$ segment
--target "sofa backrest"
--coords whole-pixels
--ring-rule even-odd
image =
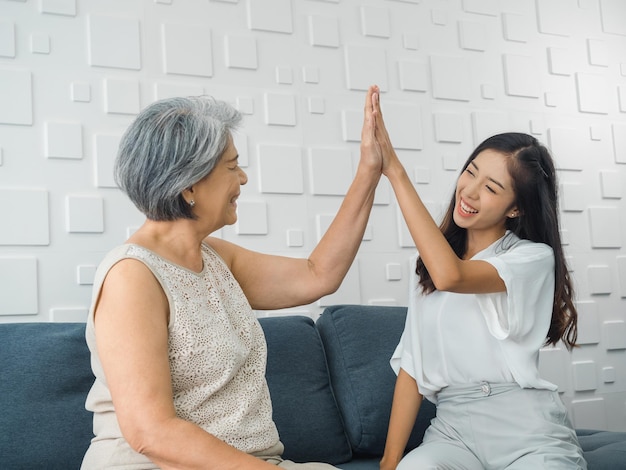
[[[331,381],[351,446],[356,457],[382,456],[384,449],[396,377],[389,363],[403,330],[407,311],[406,307],[384,307],[360,305],[338,305],[326,308],[316,323],[326,351]],[[412,449],[421,443],[425,431],[436,414],[435,404],[424,400],[406,449]]]
[[[309,317],[300,316],[260,318],[260,323],[264,331],[268,347],[267,378],[273,405],[273,417],[285,448],[283,458],[300,462],[323,461],[334,464],[345,462],[352,458],[351,448],[345,433],[340,413],[331,386],[323,346],[314,323]]]
[[[81,323],[20,323],[16,324],[0,324],[0,445],[1,467],[9,469],[36,469],[59,470],[78,469],[92,436],[92,414],[85,410],[85,399],[94,379],[91,370],[89,352],[85,342],[85,325]]]

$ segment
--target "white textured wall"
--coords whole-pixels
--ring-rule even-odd
[[[626,431],[626,266],[624,189],[626,182],[626,1],[620,0],[103,0],[0,0],[0,322],[37,321],[82,321],[86,317],[94,271],[104,253],[127,237],[143,220],[112,182],[111,168],[120,134],[141,108],[159,97],[210,93],[235,104],[245,115],[244,127],[236,141],[249,181],[239,202],[239,223],[217,234],[253,249],[305,257],[335,214],[357,165],[364,92],[371,82],[380,85],[386,121],[402,159],[435,217],[446,203],[461,164],[479,141],[496,132],[510,130],[529,132],[552,148],[560,170],[564,243],[577,289],[581,346],[570,355],[562,347],[542,352],[541,366],[548,378],[559,384],[577,426]],[[408,260],[414,249],[386,180],[382,182],[359,256],[339,292],[315,304],[288,311],[317,317],[325,305],[340,303],[406,305]]]

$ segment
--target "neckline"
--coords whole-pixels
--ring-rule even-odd
[[[204,276],[207,266],[204,255],[205,252],[204,243],[201,245],[202,261],[202,267],[201,271],[197,272],[184,266],[169,259],[142,245],[135,243],[126,243],[125,245],[129,247],[134,247],[144,251],[177,268],[199,277]]]

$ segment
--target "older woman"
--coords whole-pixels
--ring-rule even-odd
[[[266,468],[278,466],[331,467],[324,464],[296,464],[280,459],[283,449],[272,416],[271,402],[265,378],[266,343],[252,309],[277,309],[309,303],[338,289],[356,254],[370,213],[383,162],[375,149],[372,97],[375,87],[367,92],[359,165],[354,180],[331,226],[307,259],[273,256],[251,251],[208,234],[237,221],[237,198],[248,177],[238,165],[238,155],[231,134],[240,121],[240,114],[227,103],[206,97],[169,99],[156,102],[142,111],[124,135],[116,163],[116,180],[147,220],[124,244],[112,250],[103,260],[97,272],[86,334],[96,379],[85,405],[94,413],[94,439],[84,458],[82,469],[113,468],[151,469]]]

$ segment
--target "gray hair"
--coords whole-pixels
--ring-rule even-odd
[[[241,120],[241,114],[231,105],[208,96],[170,98],[157,101],[143,109],[122,136],[114,168],[115,181],[140,211],[150,220],[174,220],[182,218],[196,218],[182,196],[182,192],[208,175],[213,169],[226,149],[233,130],[237,128]]]

